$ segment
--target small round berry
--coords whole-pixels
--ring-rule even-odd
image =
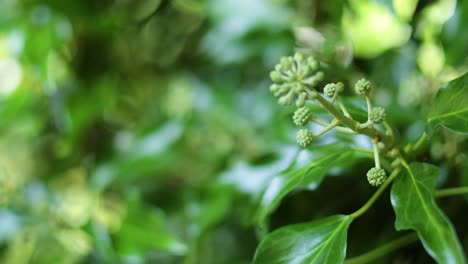
[[[334,83],[330,83],[326,85],[323,90],[326,97],[330,97],[330,98],[334,96],[336,92],[336,84]]]
[[[307,124],[311,116],[309,107],[304,106],[299,108],[294,112],[293,119],[294,124],[298,126],[303,126]]]
[[[314,137],[313,132],[307,129],[300,129],[298,133],[297,134],[297,141],[301,147],[307,147],[314,139]]]
[[[383,184],[387,178],[387,176],[385,170],[381,168],[373,167],[367,173],[367,178],[369,183],[373,186],[377,187]]]
[[[372,109],[369,116],[370,120],[371,121],[376,124],[383,122],[385,120],[386,114],[385,109],[381,107],[376,107]]]
[[[369,81],[365,79],[360,79],[355,85],[355,90],[357,94],[361,95],[365,95],[369,94],[369,93],[371,89],[371,85]]]

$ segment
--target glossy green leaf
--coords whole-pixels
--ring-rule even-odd
[[[346,249],[347,231],[349,226],[353,219],[349,216],[343,215],[335,215],[322,219],[307,223],[287,226],[274,231],[265,237],[261,242],[255,253],[254,264],[288,264],[292,263],[297,264],[331,263],[336,264],[341,263],[345,260]]]
[[[318,187],[326,175],[330,168],[337,166],[344,161],[348,161],[353,155],[352,151],[339,151],[327,155],[317,160],[312,162],[308,165],[300,168],[294,166],[274,177],[271,181],[269,185],[262,194],[257,214],[257,223],[264,228],[264,222],[266,218],[279,204],[282,198],[295,189],[314,189]]]
[[[437,205],[434,198],[433,194],[436,181],[439,174],[439,169],[433,165],[422,163],[411,163],[396,179],[392,187],[391,194],[391,201],[396,214],[396,218],[395,229],[400,230],[412,229],[417,232],[427,252],[439,263],[450,264],[450,263],[457,264],[466,263],[463,252],[453,227],[449,220]]]
[[[468,72],[460,77],[451,81],[443,86],[441,88],[437,94],[428,117],[428,123],[427,128],[428,134],[432,134],[435,128],[439,126],[443,126],[458,133],[468,134]]]

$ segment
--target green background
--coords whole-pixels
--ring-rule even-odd
[[[203,264],[250,263],[261,239],[269,230],[339,214],[349,214],[361,206],[375,191],[366,181],[365,174],[373,161],[363,153],[346,153],[353,148],[371,148],[366,137],[351,137],[336,133],[327,134],[307,150],[301,150],[295,141],[296,130],[291,119],[293,108],[280,107],[269,91],[269,72],[281,57],[299,51],[313,55],[323,62],[327,82],[341,81],[345,83],[344,101],[353,106],[350,114],[359,117],[365,108],[363,101],[352,96],[352,84],[362,77],[369,78],[377,89],[374,94],[375,104],[386,108],[388,120],[395,128],[401,142],[414,142],[424,130],[431,103],[439,86],[468,71],[468,1],[338,0],[325,1],[299,0],[125,0],[39,1],[0,0],[0,262],[8,264],[37,263],[199,263]],[[435,164],[442,168],[437,187],[468,185],[467,139],[442,128],[437,130],[416,160]],[[347,257],[357,256],[400,235],[394,229],[395,216],[387,192],[367,214],[351,225],[348,234]],[[453,223],[465,252],[468,248],[467,197],[441,198],[438,203]],[[418,241],[381,259],[377,263],[433,263]],[[323,170],[306,184],[297,177],[297,171],[324,155]],[[268,196],[278,181],[288,181],[289,189],[278,196]]]

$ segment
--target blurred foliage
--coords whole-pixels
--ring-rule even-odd
[[[468,71],[468,30],[468,1],[445,0],[433,1],[396,1],[218,0],[118,0],[112,1],[0,0],[0,262],[8,264],[36,263],[250,263],[263,231],[257,227],[271,228],[355,209],[373,192],[364,179],[365,169],[372,162],[361,155],[337,160],[323,178],[322,188],[316,191],[312,181],[305,185],[289,179],[297,190],[282,201],[269,201],[268,193],[276,191],[271,184],[286,175],[293,175],[297,164],[307,165],[321,152],[331,152],[327,147],[343,136],[332,133],[311,150],[299,150],[294,141],[295,129],[289,121],[292,111],[280,109],[268,91],[268,73],[280,56],[290,54],[296,49],[313,54],[328,65],[328,76],[353,82],[362,76],[367,76],[380,87],[375,101],[389,109],[389,117],[404,142],[414,141],[424,128],[423,120],[431,100],[440,84]],[[432,148],[419,158],[437,163],[448,176],[439,181],[439,186],[452,186],[459,182],[468,183],[466,152],[467,140],[443,130],[433,138]],[[393,219],[373,220],[392,208],[382,204],[349,230],[348,256],[354,256],[396,235],[378,228],[393,225]],[[456,199],[443,202],[466,250],[468,245],[467,215],[460,209],[467,206]],[[378,263],[431,263],[420,245],[413,245]],[[366,141],[351,142],[347,137],[339,139],[361,148],[369,147]],[[336,143],[336,153],[350,148]],[[360,113],[358,105],[353,113]]]

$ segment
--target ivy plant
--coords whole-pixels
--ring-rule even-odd
[[[346,87],[342,81],[323,85],[327,79],[324,68],[328,66],[312,57],[297,52],[293,56],[283,57],[270,74],[273,84],[269,87],[280,105],[296,107],[291,121],[298,127],[297,142],[302,148],[314,148],[314,142],[320,137],[332,130],[354,136],[365,135],[371,143],[372,149],[367,150],[374,161],[374,166],[368,169],[367,175],[354,175],[376,188],[375,192],[363,206],[350,214],[338,214],[319,219],[313,219],[309,222],[283,226],[265,235],[256,250],[253,262],[258,264],[315,263],[371,263],[381,256],[418,240],[427,252],[437,263],[458,264],[466,263],[466,257],[453,224],[438,204],[437,197],[468,193],[468,187],[459,187],[436,190],[436,184],[442,170],[435,165],[418,161],[417,156],[441,126],[459,134],[468,134],[468,72],[442,86],[435,97],[427,118],[426,129],[415,142],[405,143],[398,136],[397,131],[387,119],[392,113],[379,106],[373,104],[373,89],[377,88],[369,81],[363,78],[354,83],[354,87]],[[394,228],[398,231],[409,230],[409,233],[359,256],[346,259],[347,238],[348,230],[351,224],[366,213],[385,192],[389,188],[391,188],[389,200],[394,210],[395,220]],[[319,157],[305,167],[281,175],[286,184],[269,199],[277,204],[290,191],[309,179],[315,179],[314,184],[319,185],[333,162],[345,153],[335,153],[329,156]],[[342,97],[343,92],[350,88],[360,98],[368,119],[360,121],[352,108]],[[317,109],[325,110],[330,118],[319,117]],[[340,199],[345,199],[352,192],[341,195]],[[261,215],[266,217],[267,211]]]

